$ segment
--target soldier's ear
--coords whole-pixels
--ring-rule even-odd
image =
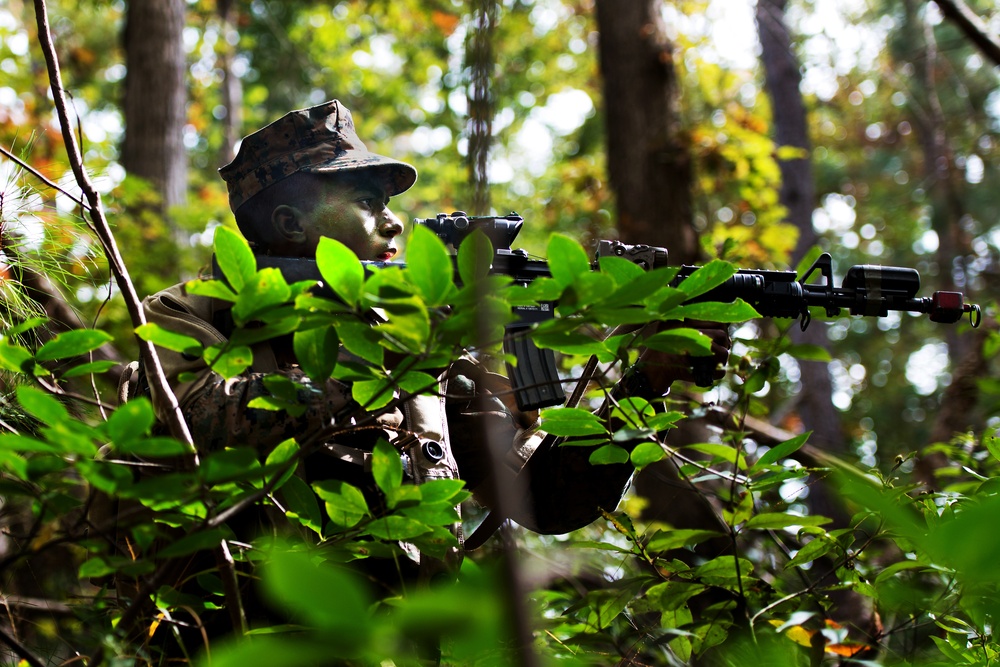
[[[274,208],[271,215],[271,223],[277,237],[282,241],[294,244],[300,244],[305,242],[307,238],[303,226],[304,212],[296,207],[282,204]]]

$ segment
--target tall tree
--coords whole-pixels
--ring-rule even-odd
[[[674,46],[668,36],[660,11],[662,3],[655,0],[641,0],[623,3],[616,0],[596,0],[599,29],[600,66],[603,75],[609,176],[616,195],[619,230],[624,241],[669,247],[672,262],[691,262],[697,258],[697,234],[692,224],[692,189],[693,173],[689,138],[682,126],[679,109],[680,86],[674,64]]]
[[[794,265],[819,241],[811,222],[815,203],[815,189],[810,159],[811,144],[808,133],[807,115],[800,88],[801,74],[784,16],[787,0],[757,0],[756,17],[766,86],[771,102],[775,140],[778,146],[796,149],[797,155],[779,160],[781,175],[780,202],[788,210],[788,219],[799,231],[798,243],[793,254]],[[838,451],[845,450],[845,442],[839,419],[832,402],[832,384],[827,365],[818,361],[800,361],[801,389],[796,399],[799,414],[806,429],[813,431],[812,439],[815,444]],[[826,329],[818,324],[803,332],[793,327],[792,334],[794,341],[826,347]]]
[[[164,210],[185,201],[187,169],[186,152],[183,144],[186,98],[184,79],[185,61],[182,37],[185,15],[185,0],[134,0],[129,4],[124,35],[127,70],[124,99],[125,134],[121,154],[121,163],[129,173],[149,181],[161,195]]]

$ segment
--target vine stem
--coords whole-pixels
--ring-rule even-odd
[[[34,4],[40,44],[43,52],[50,80],[50,86],[71,168],[87,204],[86,208],[94,225],[94,229],[109,261],[109,267],[124,298],[133,326],[138,327],[147,322],[138,296],[105,215],[99,193],[95,189],[85,168],[79,145],[70,125],[66,99],[58,62],[53,45],[46,3],[42,0],[34,0]],[[167,405],[167,424],[173,436],[188,445],[194,453],[193,439],[176,397],[169,385],[153,344],[137,337],[140,353],[150,381],[158,395],[158,399]]]

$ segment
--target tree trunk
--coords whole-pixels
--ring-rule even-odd
[[[229,163],[235,156],[235,147],[241,136],[242,124],[242,108],[243,92],[241,79],[233,73],[233,61],[236,48],[228,39],[230,31],[236,31],[234,16],[235,11],[232,0],[218,0],[217,11],[225,38],[221,46],[219,65],[223,73],[221,97],[226,112],[223,121],[223,143],[220,148],[219,159],[220,166]]]
[[[163,213],[171,206],[183,203],[186,196],[187,160],[182,136],[186,113],[186,93],[184,84],[185,62],[182,37],[185,12],[185,0],[132,0],[128,8],[124,38],[127,69],[124,100],[125,132],[121,160],[123,167],[131,174],[149,181],[162,196]]]
[[[596,9],[599,27],[600,63],[603,73],[609,178],[616,195],[618,211],[618,227],[622,241],[668,247],[672,264],[696,261],[698,252],[697,234],[692,225],[692,169],[689,137],[682,127],[679,111],[679,84],[673,62],[673,45],[667,37],[659,9],[662,3],[655,0],[596,0]]]
[[[818,240],[812,225],[812,215],[815,205],[815,191],[810,159],[811,143],[809,139],[806,113],[800,89],[801,77],[797,60],[793,52],[789,33],[784,18],[786,0],[757,0],[756,17],[767,90],[771,100],[775,141],[780,146],[801,149],[801,155],[790,159],[778,160],[782,178],[780,202],[788,210],[788,219],[799,231],[798,243],[793,254],[793,265],[797,263]],[[846,443],[839,419],[832,402],[832,384],[827,365],[823,362],[801,361],[801,390],[797,398],[797,410],[806,430],[813,431],[812,444],[834,452],[845,452]],[[815,324],[804,332],[793,326],[791,337],[794,342],[827,347],[828,342],[824,325]]]

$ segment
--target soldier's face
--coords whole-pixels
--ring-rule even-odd
[[[388,209],[389,197],[383,185],[370,172],[361,171],[350,173],[319,177],[313,190],[315,202],[312,208],[304,211],[300,223],[306,237],[307,246],[314,253],[320,238],[326,236],[342,242],[362,260],[389,261],[398,251],[395,240],[403,230],[402,222]]]

